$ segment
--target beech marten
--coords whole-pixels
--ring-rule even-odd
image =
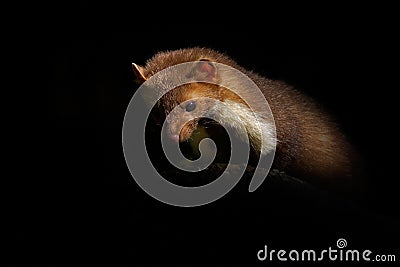
[[[353,150],[335,122],[311,99],[284,82],[265,78],[256,73],[246,70],[226,55],[208,48],[189,48],[157,53],[142,66],[133,63],[133,69],[138,83],[142,83],[161,70],[174,65],[187,62],[197,62],[197,71],[214,81],[230,78],[219,73],[213,62],[225,64],[238,70],[247,75],[261,90],[271,109],[276,127],[276,140],[263,140],[266,147],[262,147],[265,153],[269,152],[271,144],[275,141],[277,145],[274,162],[275,167],[290,174],[307,180],[316,177],[329,183],[334,183],[338,180],[350,180],[344,178],[352,176],[352,164]],[[168,121],[168,131],[170,139],[177,142],[183,142],[188,140],[199,125],[199,119],[187,121],[188,117],[193,110],[210,110],[206,103],[196,100],[196,98],[203,97],[215,98],[222,102],[217,108],[213,107],[213,112],[217,112],[222,119],[226,120],[228,125],[235,127],[238,118],[244,123],[252,146],[255,150],[261,151],[260,142],[260,135],[255,127],[248,108],[236,94],[225,88],[218,85],[206,83],[191,83],[179,87],[175,90],[170,91],[159,100],[157,106],[164,115],[169,114],[172,109],[183,102],[189,100],[181,112],[174,115],[172,120]],[[264,128],[268,133],[270,122],[266,118]],[[182,121],[186,123],[180,132]],[[231,117],[232,110],[237,114]],[[246,87],[241,89],[246,92]],[[270,136],[266,133],[266,139]],[[230,109],[226,109],[228,105]]]

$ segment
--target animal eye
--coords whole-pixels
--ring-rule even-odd
[[[189,112],[193,111],[196,107],[196,103],[193,101],[189,102],[186,106],[186,111]]]

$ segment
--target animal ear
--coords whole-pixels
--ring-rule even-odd
[[[145,68],[141,66],[134,63],[132,63],[132,65],[133,71],[136,77],[136,80],[138,84],[141,84],[147,80],[147,79],[144,74],[145,72]]]
[[[218,73],[217,68],[214,63],[206,59],[201,59],[195,63],[195,66],[190,74],[191,77],[196,78],[204,79],[211,82],[217,82],[218,80]]]

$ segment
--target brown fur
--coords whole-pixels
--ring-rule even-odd
[[[207,48],[191,48],[158,53],[149,60],[141,71],[142,75],[148,78],[159,71],[176,64],[206,59],[210,61],[225,64],[237,69],[247,75],[258,85],[269,104],[275,120],[278,141],[275,162],[277,167],[290,173],[303,177],[312,176],[331,178],[339,176],[350,176],[351,149],[344,136],[330,117],[314,102],[284,82],[271,80],[243,68],[231,59],[223,54]],[[238,102],[242,101],[237,95],[226,89],[213,85],[216,90],[210,90],[210,85],[206,86],[200,83],[196,83],[183,86],[178,90],[168,92],[159,103],[160,107],[167,113],[176,105],[181,102],[192,98],[192,94],[196,91],[196,96],[200,95],[214,98],[224,101],[228,99]],[[197,120],[184,127],[180,135],[180,141],[186,140],[197,126]]]

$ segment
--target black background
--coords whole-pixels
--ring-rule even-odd
[[[338,238],[345,238],[352,249],[370,249],[377,253],[394,254],[398,252],[399,222],[397,182],[393,171],[397,158],[390,153],[396,152],[396,99],[391,96],[397,85],[389,81],[394,77],[390,65],[395,56],[389,33],[371,23],[355,23],[341,27],[324,28],[307,32],[281,32],[275,35],[274,25],[244,23],[234,26],[227,24],[137,24],[129,31],[112,31],[93,33],[88,27],[78,32],[70,31],[50,33],[46,36],[50,74],[48,78],[48,146],[45,173],[49,178],[44,187],[46,194],[38,196],[39,205],[27,204],[30,223],[22,222],[15,236],[16,243],[27,251],[23,257],[32,263],[70,264],[74,266],[105,263],[110,266],[136,266],[160,263],[190,266],[195,264],[234,263],[241,261],[249,265],[257,263],[256,254],[265,244],[272,249],[314,249],[334,247]],[[299,192],[284,185],[264,185],[254,193],[246,193],[248,181],[243,181],[223,198],[211,204],[195,208],[183,208],[168,206],[148,196],[132,179],[124,161],[121,140],[122,124],[125,110],[136,88],[131,67],[132,62],[142,64],[157,51],[203,45],[228,54],[241,65],[273,79],[281,79],[295,86],[321,103],[335,116],[352,142],[367,160],[369,169],[364,189],[366,193],[362,201],[355,202],[333,197],[322,192]]]

